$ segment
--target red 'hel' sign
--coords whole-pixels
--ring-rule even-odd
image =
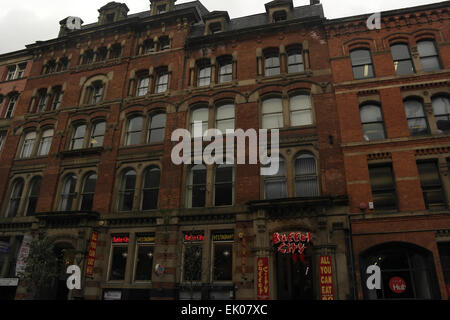
[[[389,286],[391,290],[392,291],[397,294],[400,294],[406,291],[406,284],[405,280],[399,277],[392,277],[389,282]]]

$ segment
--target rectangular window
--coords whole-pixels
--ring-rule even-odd
[[[184,282],[200,282],[202,279],[202,248],[204,239],[204,235],[203,231],[199,232],[186,232],[183,234],[184,236],[183,271],[183,276],[182,278]]]
[[[233,275],[233,250],[234,232],[230,231],[224,232],[216,232],[212,234],[213,248],[213,281],[233,281],[232,273]]]
[[[303,56],[302,53],[301,49],[297,49],[290,52],[289,51],[288,58],[288,73],[293,73],[304,72]]]
[[[219,74],[219,83],[231,82],[233,77],[233,66],[232,61],[227,61],[220,65]]]
[[[11,96],[9,100],[7,110],[5,116],[6,119],[8,119],[12,117],[14,110],[15,106],[17,102],[18,97],[16,96]]]
[[[360,79],[370,78],[374,77],[374,72],[373,65],[371,57],[370,50],[366,49],[358,49],[360,50],[355,50],[350,53],[351,61],[353,70],[354,78],[355,80]]]
[[[272,76],[279,75],[281,71],[280,70],[280,60],[278,56],[271,56],[266,58],[265,59],[265,76]]]
[[[431,40],[425,40],[417,43],[417,46],[419,54],[423,69],[426,72],[431,72],[442,69],[440,63],[439,56],[435,42]]]
[[[377,166],[369,168],[369,172],[373,199],[375,210],[393,210],[397,209],[397,198],[396,194],[394,178],[391,165],[387,165],[383,166]]]
[[[42,92],[39,98],[39,100],[36,112],[39,113],[45,111],[46,106],[47,102],[47,94],[46,92]]]
[[[63,97],[61,90],[56,90],[54,93],[52,105],[52,110],[56,110],[60,107],[62,99],[62,95]]]
[[[162,73],[161,72],[158,76],[156,89],[156,93],[161,93],[166,92],[168,88],[168,84],[169,74],[166,72]]]
[[[129,239],[128,235],[117,235],[112,237],[112,244],[110,265],[110,269],[109,280],[112,281],[122,281],[125,279],[125,275],[128,253],[128,245]]]
[[[411,74],[415,72],[408,45],[404,44],[396,44],[391,46],[391,51],[394,63],[394,67],[397,75],[406,75]]]
[[[28,63],[23,63],[18,66],[18,70],[17,77],[18,79],[23,78],[27,64]]]
[[[134,281],[152,281],[153,265],[154,249],[155,233],[150,233],[148,234],[137,234],[136,237],[137,247],[136,251],[135,264],[135,272]]]
[[[420,162],[417,164],[425,203],[427,209],[443,209],[446,207],[444,194],[441,181],[439,170],[436,162]]]
[[[298,95],[290,97],[290,114],[291,126],[298,126],[313,125],[312,108],[311,100],[309,95]]]
[[[5,80],[7,81],[12,80],[15,78],[15,75],[17,67],[15,65],[13,66],[8,67],[8,72]]]
[[[215,206],[229,206],[233,205],[234,191],[234,173],[233,166],[224,165],[220,165],[216,167],[215,178]]]
[[[199,68],[198,77],[198,85],[199,87],[203,86],[207,86],[210,85],[211,79],[211,67],[209,66],[204,66]]]
[[[140,78],[139,81],[137,91],[137,96],[142,96],[146,95],[148,91],[149,83],[150,78],[148,77],[142,77],[144,78]]]
[[[278,98],[268,99],[263,101],[262,106],[262,125],[263,129],[269,129],[282,128],[284,125],[283,116],[283,112],[282,99]]]

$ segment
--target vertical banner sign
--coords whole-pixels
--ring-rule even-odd
[[[242,248],[241,255],[241,266],[242,276],[245,277],[246,271],[246,260],[247,256],[246,251],[247,250],[246,246],[246,242],[245,229],[244,232],[242,234],[242,240],[241,244]]]
[[[331,256],[320,256],[320,292],[321,300],[334,300],[333,274],[332,269]]]
[[[86,275],[90,277],[94,276],[94,272],[95,258],[97,245],[98,239],[98,233],[96,232],[92,232],[89,249],[86,267]]]
[[[26,264],[25,262],[30,252],[30,248],[33,238],[31,235],[25,235],[23,239],[22,244],[20,248],[16,264],[16,273],[15,271],[16,276],[20,276],[18,275],[24,273],[26,268]]]
[[[266,258],[258,258],[257,263],[257,300],[269,300],[269,260],[266,256]]]

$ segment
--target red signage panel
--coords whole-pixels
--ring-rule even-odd
[[[334,300],[334,295],[333,274],[331,259],[331,256],[320,256],[320,292],[321,300]]]
[[[94,274],[95,257],[98,240],[98,233],[96,232],[92,232],[89,249],[86,267],[86,275],[92,277]]]
[[[257,300],[269,300],[269,258],[265,257],[266,258],[258,258],[257,263]]]

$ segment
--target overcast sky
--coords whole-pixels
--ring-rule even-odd
[[[59,21],[69,16],[77,16],[82,18],[85,24],[96,22],[98,17],[98,9],[110,1],[106,0],[0,0],[0,54],[23,49],[27,45],[39,40],[48,40],[57,37],[59,30]],[[326,17],[330,19],[402,8],[407,7],[442,2],[438,0],[330,0],[322,0]],[[271,0],[200,0],[210,10],[227,10],[232,18],[265,12],[264,4]],[[129,14],[136,13],[149,10],[149,0],[115,0],[119,2],[125,2],[130,10]],[[308,5],[310,0],[294,0],[294,6]],[[188,2],[193,0],[178,0],[176,4]]]

